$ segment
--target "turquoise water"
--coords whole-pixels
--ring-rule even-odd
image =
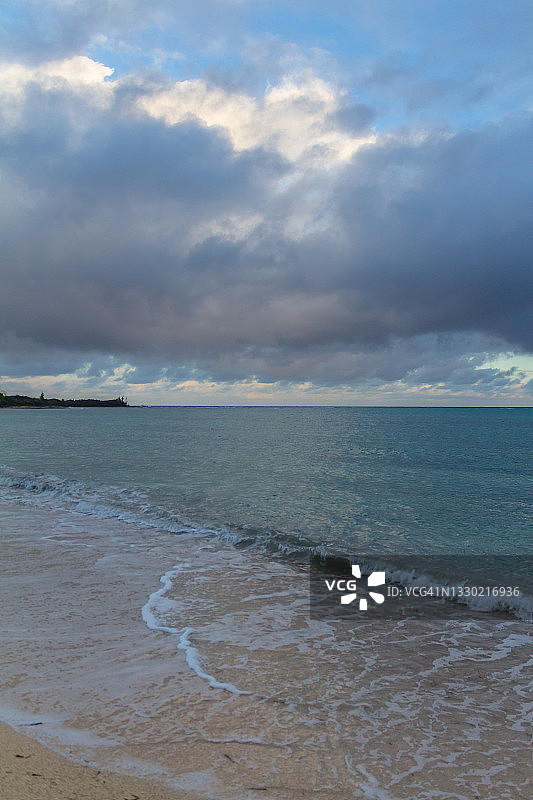
[[[49,491],[63,497],[96,504],[116,505],[141,519],[155,517],[178,526],[181,520],[200,526],[223,526],[241,535],[290,544],[300,538],[339,550],[362,548],[379,552],[480,553],[531,554],[533,549],[532,506],[533,491],[531,458],[533,410],[527,409],[313,408],[133,408],[121,409],[4,410],[0,417],[0,460],[4,485],[34,481],[33,492]]]
[[[79,759],[132,774],[153,774],[179,788],[199,788],[199,796],[251,800],[283,800],[290,796],[378,797],[390,800],[469,798],[515,800],[531,788],[532,563],[531,409],[231,408],[134,408],[122,409],[5,410],[0,415],[0,510],[4,669],[0,681],[0,718],[38,727],[22,728],[69,755],[75,742]],[[520,597],[478,596],[454,603],[428,598],[398,606],[391,597],[360,612],[331,594],[333,611],[322,615],[310,592],[308,555],[324,585],[339,554],[361,565],[364,553],[383,554],[389,588],[429,585],[464,580],[521,587]],[[437,555],[436,573],[425,567]],[[400,554],[407,555],[398,581]]]

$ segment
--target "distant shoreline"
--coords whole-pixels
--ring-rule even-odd
[[[43,394],[38,398],[21,395],[13,395],[11,396],[0,393],[0,408],[16,408],[33,409],[87,407],[128,407],[127,398],[123,397],[107,400],[88,399],[68,400],[54,398],[46,399]]]

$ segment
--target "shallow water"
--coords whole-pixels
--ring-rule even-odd
[[[315,796],[399,798],[436,797],[514,798],[526,795],[530,773],[533,643],[531,626],[503,615],[476,614],[465,608],[463,620],[409,620],[355,625],[309,619],[306,577],[303,570],[254,552],[241,551],[209,534],[172,535],[119,521],[4,503],[1,521],[3,536],[3,612],[8,625],[3,638],[2,717],[10,722],[44,724],[22,730],[76,757],[104,766],[156,777],[212,798]]]
[[[151,775],[209,798],[363,797],[384,800],[475,798],[514,800],[530,793],[530,761],[533,709],[533,626],[507,613],[479,613],[468,607],[445,603],[440,614],[388,619],[310,618],[307,564],[293,557],[309,548],[348,550],[366,540],[411,548],[422,541],[422,526],[409,527],[430,488],[437,521],[427,513],[427,536],[445,552],[445,538],[466,496],[478,499],[500,480],[499,515],[465,504],[463,513],[481,529],[488,519],[482,551],[497,539],[503,551],[527,552],[527,469],[522,421],[470,463],[466,452],[454,478],[452,447],[436,461],[435,428],[408,432],[399,426],[385,456],[375,444],[384,433],[366,430],[366,454],[350,462],[348,442],[364,435],[331,409],[321,410],[305,437],[301,418],[289,446],[284,422],[295,410],[280,411],[281,423],[259,430],[257,419],[273,420],[276,411],[258,409],[239,427],[232,409],[132,409],[82,412],[19,412],[1,420],[4,466],[0,508],[3,636],[0,702],[2,719],[20,724],[43,723],[20,728],[62,751],[107,767]],[[417,497],[413,458],[426,439],[425,480]],[[373,523],[349,522],[350,499],[365,506]],[[503,431],[512,424],[502,411],[491,418]],[[447,516],[446,499],[459,484],[463,485]],[[333,519],[327,535],[318,539],[322,518]],[[125,441],[128,427],[132,446],[117,450],[117,440]],[[274,497],[273,485],[286,499],[284,511]],[[237,468],[247,450],[247,468]],[[140,466],[141,443],[146,455]]]
[[[63,482],[58,491],[75,491],[81,499],[109,502],[121,500],[125,509],[140,516],[158,512],[161,526],[183,516],[200,525],[224,525],[288,537],[295,530],[318,545],[355,546],[382,552],[480,553],[532,553],[532,480],[533,410],[527,409],[305,408],[112,408],[18,411],[5,409],[0,417],[0,462],[26,478],[53,475]]]

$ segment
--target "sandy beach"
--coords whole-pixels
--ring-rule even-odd
[[[510,616],[475,614],[465,607],[448,618],[360,624],[309,619],[307,578],[282,561],[239,549],[208,533],[173,533],[93,513],[106,508],[85,503],[92,513],[55,508],[43,491],[31,503],[6,501],[0,505],[3,640],[0,685],[0,719],[10,727],[3,726],[1,800],[99,800],[190,797],[205,800],[279,800],[332,797],[336,800],[395,800],[469,798],[511,800],[527,795],[530,787],[530,626]]]
[[[181,602],[159,598],[160,575],[188,550],[191,558],[195,539],[172,536],[161,531],[155,544],[150,533],[119,521],[95,518],[4,503],[1,508],[0,525],[4,533],[3,575],[5,639],[3,648],[0,705],[6,738],[1,799],[47,798],[77,800],[156,798],[271,798],[277,800],[316,795],[317,756],[312,750],[293,753],[286,743],[288,719],[285,705],[264,698],[258,708],[256,694],[225,691],[197,666],[195,648],[179,649],[179,637],[147,627],[140,610],[153,592],[154,609],[161,603],[172,612]],[[230,546],[221,547],[213,540],[205,540],[196,554],[197,569],[183,579],[186,594],[205,560],[230,575],[248,570],[245,559]],[[354,795],[344,784],[335,790],[335,797],[347,800]],[[200,610],[209,601],[206,595],[196,601]],[[192,595],[185,605],[195,606]]]
[[[87,765],[79,764],[51,750],[30,737],[22,735],[5,724],[0,723],[0,750],[2,754],[0,773],[0,796],[5,800],[74,800],[184,800],[197,798],[196,794],[182,791],[177,792],[168,787],[153,781],[113,773]]]

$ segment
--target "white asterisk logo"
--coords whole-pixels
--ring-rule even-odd
[[[385,584],[385,571],[374,571],[368,576],[367,583],[370,597],[378,604],[382,604],[386,598],[380,592],[370,591],[370,587],[377,587]],[[341,595],[341,604],[346,605],[351,604],[357,597],[357,592]],[[352,574],[357,579],[361,579],[361,571],[358,564],[351,566]],[[359,609],[365,612],[368,608],[368,602],[366,598],[359,599]]]

